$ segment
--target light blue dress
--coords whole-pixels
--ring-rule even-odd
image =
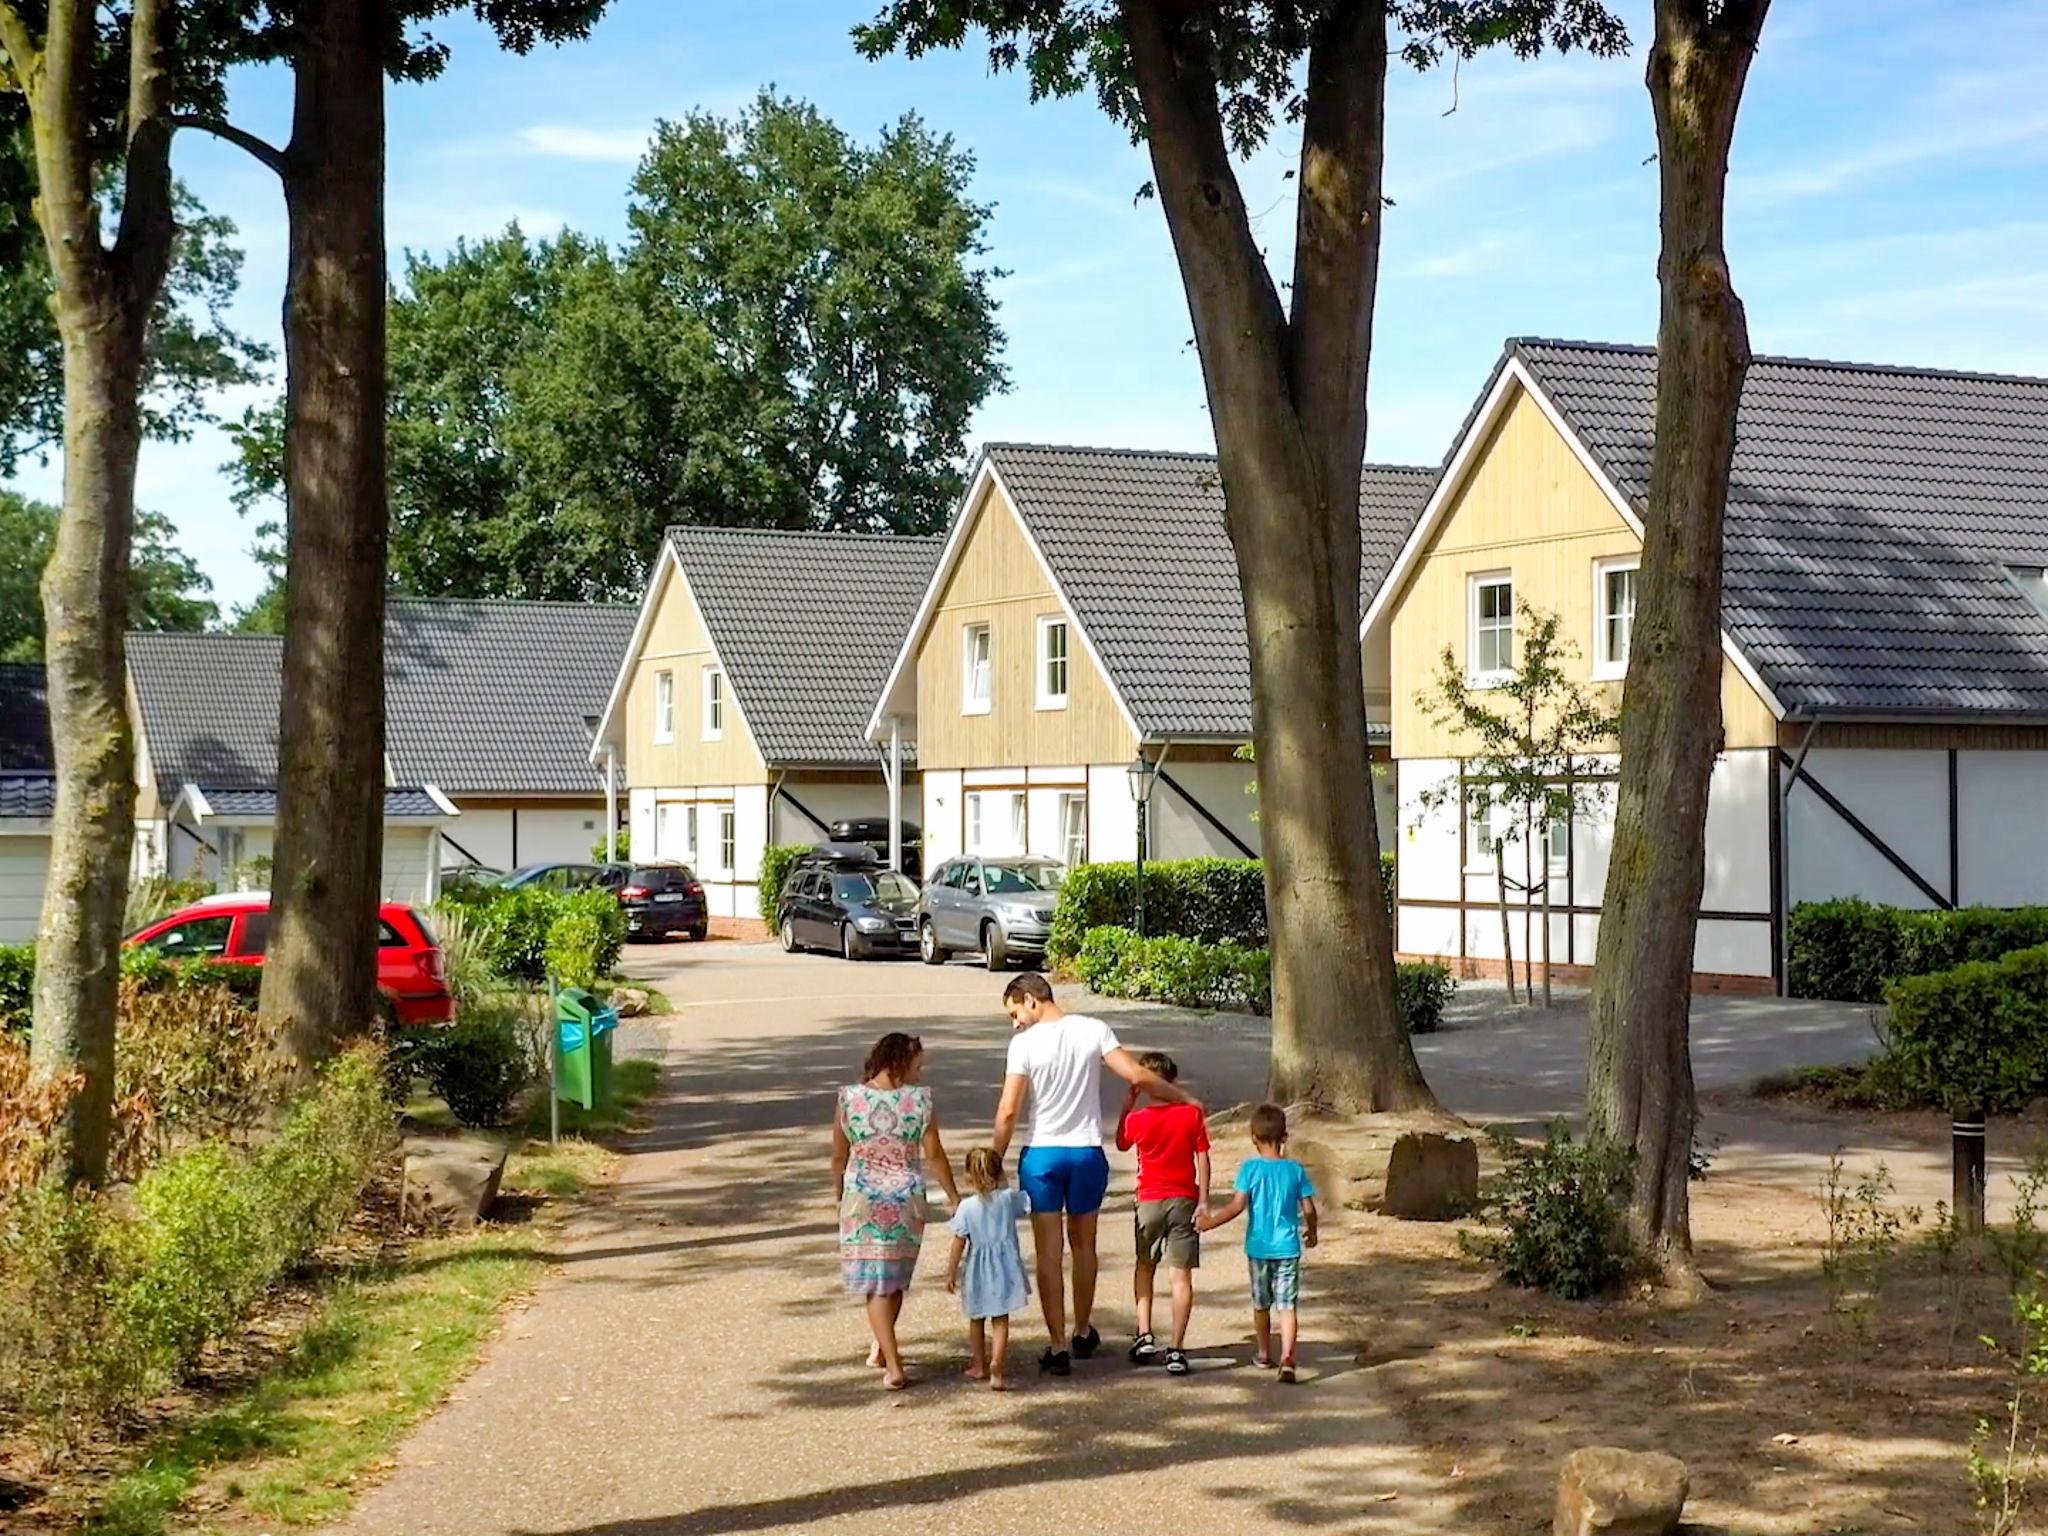
[[[970,1243],[959,1274],[958,1292],[964,1314],[969,1319],[1003,1318],[1026,1307],[1029,1291],[1016,1224],[1030,1212],[1028,1197],[1019,1189],[1007,1188],[963,1198],[948,1225],[952,1233]]]

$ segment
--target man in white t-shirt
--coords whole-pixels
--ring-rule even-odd
[[[1028,1095],[1031,1127],[1018,1166],[1019,1185],[1030,1199],[1039,1293],[1050,1342],[1040,1361],[1040,1369],[1060,1377],[1070,1374],[1072,1357],[1090,1358],[1102,1343],[1091,1319],[1098,1269],[1097,1224],[1110,1173],[1102,1139],[1101,1072],[1104,1067],[1159,1101],[1194,1104],[1195,1100],[1176,1085],[1143,1067],[1102,1020],[1061,1010],[1045,977],[1031,972],[1012,979],[1003,1000],[1016,1032],[1009,1046],[1006,1077],[992,1137],[992,1147],[1000,1160],[1009,1146]],[[1063,1239],[1073,1246],[1073,1332],[1067,1348]]]

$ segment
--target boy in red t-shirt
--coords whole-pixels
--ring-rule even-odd
[[[1137,1149],[1135,1294],[1138,1334],[1128,1356],[1133,1363],[1150,1364],[1162,1357],[1152,1330],[1154,1275],[1162,1257],[1167,1265],[1172,1299],[1172,1344],[1163,1352],[1169,1374],[1184,1376],[1190,1371],[1184,1345],[1194,1299],[1193,1272],[1199,1263],[1199,1236],[1194,1219],[1208,1204],[1211,1167],[1205,1117],[1198,1105],[1154,1100],[1140,1109],[1140,1089],[1134,1085],[1128,1093],[1116,1131],[1119,1150]],[[1177,1065],[1165,1053],[1147,1052],[1138,1059],[1146,1069],[1168,1082],[1177,1080]]]

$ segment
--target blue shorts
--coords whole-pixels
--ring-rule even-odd
[[[1024,1151],[1018,1165],[1019,1185],[1029,1198],[1033,1215],[1064,1212],[1073,1216],[1098,1213],[1105,1198],[1109,1176],[1109,1163],[1101,1147],[1031,1147]]]

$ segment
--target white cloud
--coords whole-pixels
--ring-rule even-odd
[[[595,163],[636,165],[648,146],[651,130],[645,126],[600,129],[574,125],[538,124],[520,130],[519,143],[530,152],[549,157]]]

